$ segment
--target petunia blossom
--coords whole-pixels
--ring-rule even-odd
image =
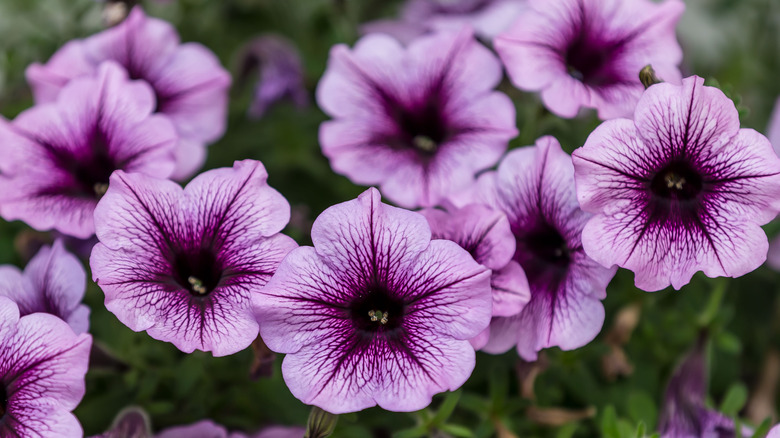
[[[131,79],[142,79],[152,86],[156,100],[155,111],[169,117],[175,125],[179,139],[176,148],[176,167],[173,177],[179,180],[190,176],[203,164],[206,154],[205,145],[215,141],[223,135],[226,127],[228,91],[231,81],[229,74],[210,50],[198,43],[181,43],[174,27],[163,20],[147,17],[141,6],[136,6],[121,24],[85,39],[69,41],[45,65],[33,64],[26,70],[26,77],[32,88],[36,103],[53,102],[65,85],[73,79],[94,74],[103,61],[112,60],[122,65],[127,71]]]
[[[779,156],[780,154],[780,97],[778,97],[771,115],[769,125],[767,129],[767,136],[774,149]]]
[[[40,312],[52,314],[67,322],[76,334],[86,333],[89,326],[89,308],[81,303],[86,290],[86,273],[80,261],[73,255],[66,251],[61,240],[57,240],[52,247],[46,246],[42,247],[26,266],[23,272],[11,265],[0,265],[0,295],[12,299],[17,305],[22,316]]]
[[[616,268],[604,268],[588,257],[583,250],[581,240],[582,229],[591,216],[579,209],[574,190],[574,170],[570,159],[554,137],[541,137],[534,146],[513,150],[503,159],[497,171],[489,172],[480,177],[477,188],[478,197],[506,214],[516,243],[514,260],[520,264],[527,275],[531,297],[529,302],[518,315],[506,318],[492,318],[489,341],[483,350],[490,353],[502,353],[516,345],[519,354],[526,360],[535,360],[540,349],[556,346],[568,350],[581,347],[594,339],[603,326],[605,315],[601,301],[606,297],[606,286],[614,275]]]
[[[668,383],[659,420],[659,430],[661,438],[747,438],[753,436],[752,428],[742,425],[739,435],[733,419],[706,406],[705,399],[707,395],[707,381],[708,377],[705,353],[706,338],[702,336],[692,350],[686,355],[673,374]]]
[[[408,0],[403,6],[398,20],[379,20],[363,24],[361,28],[361,33],[385,33],[394,37],[405,44],[426,33],[438,30],[458,30],[465,26],[471,26],[475,31],[476,35],[490,41],[500,33],[508,29],[517,18],[526,8],[527,0]]]
[[[767,136],[775,151],[780,156],[780,98],[778,98],[776,102],[770,118],[770,122],[767,131]],[[767,264],[774,269],[780,271],[780,236],[777,236],[770,241],[767,259]]]
[[[516,243],[507,219],[503,213],[481,204],[470,204],[460,208],[448,204],[446,209],[427,208],[420,211],[427,219],[434,239],[445,239],[453,241],[469,252],[476,261],[491,270],[492,308],[492,316],[513,316],[520,312],[530,299],[529,285],[522,267],[512,259],[516,249]],[[488,339],[489,331],[485,330],[482,335],[472,340],[472,344],[477,348],[482,348]]]
[[[168,428],[155,435],[154,438],[303,438],[306,431],[305,428],[297,426],[288,427],[280,426],[271,426],[253,434],[248,434],[240,432],[229,432],[225,427],[210,420],[202,420],[195,423],[187,425]]]
[[[246,438],[245,434],[229,434],[225,427],[210,420],[203,420],[187,425],[168,428],[155,435],[155,438]]]
[[[584,146],[573,153],[578,198],[583,210],[595,214],[583,230],[583,244],[587,254],[604,266],[618,265],[634,272],[636,286],[647,291],[661,290],[671,284],[676,290],[688,283],[695,272],[700,270],[710,277],[723,276],[738,277],[754,270],[766,260],[768,244],[766,235],[760,226],[772,220],[780,209],[780,160],[765,137],[752,129],[740,129],[738,114],[733,102],[716,88],[704,86],[702,77],[689,77],[680,85],[664,83],[651,86],[638,103],[634,120],[618,119],[605,122],[590,134]]]
[[[576,115],[581,107],[596,108],[601,119],[630,116],[644,89],[637,76],[644,66],[651,64],[662,80],[679,83],[681,76],[678,66],[682,59],[682,51],[676,39],[675,28],[685,8],[681,0],[669,0],[659,3],[648,0],[529,0],[529,9],[520,16],[510,30],[498,37],[494,43],[512,81],[518,88],[528,91],[540,91],[542,100],[547,108],[558,116],[570,118]]]
[[[314,405],[334,414],[358,411],[376,405],[390,411],[414,411],[426,407],[435,393],[459,388],[467,379],[475,366],[475,351],[468,342],[489,324],[491,312],[490,273],[454,242],[431,239],[430,229],[423,215],[383,204],[378,191],[372,187],[356,199],[330,207],[317,218],[312,229],[313,247],[303,247],[290,252],[264,290],[253,298],[263,338],[271,350],[286,354],[282,366],[283,377],[292,394],[305,403]]]
[[[474,174],[495,164],[506,149],[509,140],[516,135],[514,106],[507,96],[492,90],[502,78],[501,64],[490,51],[476,41],[469,30],[445,32],[421,38],[406,48],[387,35],[371,35],[361,38],[353,50],[338,44],[331,51],[327,69],[317,89],[317,100],[321,108],[335,119],[324,123],[320,126],[320,143],[334,170],[349,177],[356,184],[381,185],[382,194],[403,207],[432,206],[474,183]]]
[[[256,119],[262,118],[271,106],[284,99],[291,100],[299,109],[309,104],[309,97],[304,82],[304,75],[302,62],[299,52],[293,43],[280,35],[272,34],[267,34],[258,37],[249,42],[243,50],[242,58],[241,75],[245,76],[255,73],[258,77],[254,90],[252,102],[249,111],[249,116]]]
[[[55,102],[37,105],[23,112],[10,123],[0,118],[0,173],[0,213],[5,220],[21,219],[36,230],[55,230],[79,238],[86,238],[94,234],[93,212],[98,200],[106,190],[112,171],[119,169],[147,174],[163,178],[169,177],[174,169],[174,149],[177,141],[176,130],[166,117],[152,114],[155,104],[153,91],[144,81],[130,81],[123,69],[111,61],[100,65],[96,76],[76,79],[66,85]]]
[[[108,191],[95,210],[96,233],[100,242],[94,247],[90,261],[94,280],[104,290],[106,308],[133,331],[145,331],[155,339],[171,342],[182,351],[189,353],[196,349],[210,351],[216,356],[232,354],[248,347],[258,334],[258,326],[252,310],[250,297],[258,293],[274,272],[282,259],[296,244],[292,239],[279,233],[289,220],[290,208],[286,200],[266,183],[267,173],[259,161],[246,160],[235,163],[234,167],[211,170],[197,176],[183,189],[175,182],[119,171],[113,173]]]
[[[77,419],[71,412],[78,404],[85,392],[85,381],[92,338],[87,334],[76,335],[64,321],[52,315],[40,313],[20,317],[19,311],[15,303],[6,297],[0,297],[0,437],[25,437],[32,436],[50,438],[83,436],[83,431]]]

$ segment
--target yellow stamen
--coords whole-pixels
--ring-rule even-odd
[[[188,277],[188,281],[192,287],[192,290],[197,293],[203,295],[207,293],[207,289],[203,284],[201,280],[193,276],[189,276],[191,277]]]

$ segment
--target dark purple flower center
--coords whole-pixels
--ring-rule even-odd
[[[0,420],[2,420],[7,412],[8,398],[7,389],[6,391],[5,385],[1,384],[0,385]]]
[[[565,239],[557,229],[546,221],[542,221],[528,231],[514,234],[518,237],[515,258],[525,271],[530,285],[535,288],[540,287],[547,288],[552,290],[557,289],[558,284],[566,277],[571,260],[571,252]]]
[[[179,285],[190,292],[193,296],[205,296],[214,290],[219,284],[223,276],[223,270],[213,250],[206,248],[200,248],[192,251],[182,251],[175,253],[173,257],[174,279]]]
[[[108,141],[105,135],[97,127],[88,142],[81,150],[86,152],[76,153],[51,146],[47,147],[51,157],[57,167],[63,170],[73,177],[72,184],[64,187],[59,187],[54,190],[61,194],[83,198],[99,198],[107,191],[110,175],[119,167],[109,153]]]
[[[612,60],[623,45],[623,42],[617,42],[599,41],[583,22],[579,31],[566,48],[564,58],[569,74],[573,77],[590,86],[598,86],[611,85],[621,82],[621,78],[612,66]]]
[[[388,136],[383,136],[376,141],[387,144],[394,149],[405,150],[411,149],[415,151],[423,158],[429,158],[435,155],[442,143],[446,142],[452,133],[443,111],[441,84],[432,86],[425,97],[413,105],[403,104],[382,89],[378,89],[382,99],[387,116],[394,122],[398,133]]]
[[[402,141],[409,147],[413,148],[419,153],[425,155],[433,155],[437,150],[439,145],[447,139],[447,127],[438,104],[438,99],[430,99],[418,108],[406,109],[398,109],[396,119],[401,130],[402,134]]]
[[[653,177],[650,183],[650,190],[655,197],[664,200],[670,201],[674,200],[683,203],[695,202],[703,188],[703,179],[701,173],[696,170],[690,163],[684,160],[675,160],[660,169]]]
[[[379,332],[388,333],[393,333],[402,326],[405,310],[405,305],[403,301],[395,296],[385,288],[381,286],[372,286],[363,294],[354,299],[349,306],[350,312],[350,316],[355,326],[360,333],[371,335]]]

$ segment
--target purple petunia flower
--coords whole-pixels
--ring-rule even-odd
[[[770,122],[767,131],[767,136],[774,149],[779,156],[780,154],[780,98],[778,98],[775,104],[774,108],[770,117]]]
[[[770,122],[767,131],[767,136],[775,151],[780,156],[780,98],[778,98],[775,104],[774,109],[770,117]],[[767,259],[767,264],[774,269],[780,271],[780,236],[777,236],[770,241]]]
[[[570,159],[554,137],[541,137],[534,146],[513,150],[503,159],[497,171],[485,173],[478,181],[478,196],[507,215],[516,243],[514,258],[525,270],[530,288],[531,300],[518,315],[507,318],[494,318],[490,327],[490,340],[483,350],[490,353],[502,353],[516,344],[519,355],[526,360],[535,360],[540,349],[555,346],[568,350],[580,347],[594,339],[603,325],[605,314],[601,301],[607,296],[605,289],[615,272],[614,268],[603,268],[585,254],[581,242],[581,232],[590,216],[579,209],[574,190],[574,171]]]
[[[767,259],[767,238],[760,226],[772,220],[780,209],[780,160],[765,137],[750,129],[739,129],[738,113],[732,101],[716,88],[703,86],[703,78],[691,77],[684,80],[682,86],[664,83],[651,86],[638,103],[634,120],[620,119],[605,122],[592,132],[583,147],[573,153],[578,197],[583,210],[596,214],[583,230],[583,244],[588,255],[604,266],[618,265],[634,272],[636,286],[647,291],[661,290],[671,284],[676,290],[688,283],[695,272],[701,270],[710,277],[723,276],[738,277],[754,270]]]
[[[330,207],[317,218],[312,229],[313,247],[304,247],[291,251],[261,294],[253,296],[263,339],[272,350],[287,354],[281,367],[285,381],[293,396],[335,414],[357,411],[376,405],[391,411],[413,411],[428,406],[434,393],[459,388],[470,375],[475,363],[475,353],[468,341],[482,331],[489,323],[491,311],[489,272],[453,241],[431,240],[430,229],[423,215],[382,204],[378,190],[371,188],[354,200]]]
[[[370,35],[361,39],[352,51],[342,44],[331,49],[328,67],[317,89],[317,102],[334,120],[323,123],[320,129],[320,143],[334,170],[349,177],[354,183],[369,185],[380,184],[384,195],[397,204],[407,207],[435,205],[451,194],[467,188],[474,180],[474,174],[495,164],[506,149],[508,140],[516,135],[514,106],[506,95],[492,91],[502,77],[500,64],[490,51],[475,41],[471,32],[465,30],[459,33],[447,32],[419,39],[405,50],[396,40],[384,35]]]
[[[242,65],[243,76],[255,71],[259,72],[259,78],[254,90],[254,97],[249,110],[250,117],[258,119],[263,117],[269,108],[277,102],[283,99],[289,99],[299,108],[305,107],[309,102],[308,94],[304,84],[304,77],[302,61],[298,51],[291,41],[279,35],[270,34],[257,37],[249,43],[244,50]]]
[[[0,265],[0,295],[12,299],[17,305],[22,316],[40,312],[52,314],[67,322],[76,334],[86,333],[89,326],[89,308],[81,303],[86,289],[86,274],[79,260],[65,250],[61,240],[57,240],[52,247],[43,246],[28,264],[23,272],[14,266],[8,265]]]
[[[290,427],[274,426],[266,428],[254,434],[247,434],[239,432],[235,432],[229,433],[225,427],[210,420],[203,420],[186,426],[179,426],[166,429],[155,435],[155,438],[262,438],[302,438],[306,432],[305,428],[297,426]]]
[[[92,339],[88,334],[76,335],[65,322],[52,315],[40,313],[20,317],[19,311],[15,303],[6,297],[0,297],[0,437],[79,437],[84,435],[77,418],[70,413],[78,404],[85,392],[85,378]]]
[[[516,18],[526,9],[527,0],[408,0],[402,8],[400,20],[382,20],[366,23],[360,27],[363,34],[374,33],[385,33],[394,37],[403,43],[408,44],[416,38],[430,31],[441,30],[459,30],[465,26],[471,26],[479,37],[491,40],[499,34],[509,28]]]
[[[469,252],[476,261],[492,271],[491,283],[493,302],[492,307],[492,316],[513,316],[520,312],[530,299],[530,292],[525,273],[518,263],[512,260],[516,249],[516,243],[506,216],[501,212],[479,204],[470,204],[460,208],[449,205],[446,210],[429,208],[419,211],[427,218],[434,239],[445,239],[453,241]],[[483,348],[488,339],[489,331],[485,330],[482,335],[471,341],[475,348]]]
[[[81,238],[90,237],[94,232],[93,212],[98,200],[106,190],[111,172],[117,169],[148,174],[158,177],[169,177],[174,167],[174,149],[177,139],[175,129],[166,117],[151,114],[154,107],[153,91],[143,81],[129,81],[123,69],[112,62],[105,62],[98,70],[97,77],[77,78],[64,88],[54,103],[40,104],[22,113],[11,123],[0,120],[0,152],[4,156],[0,163],[0,214],[7,220],[21,219],[37,230],[55,229],[65,234]]]
[[[182,351],[189,353],[196,349],[210,351],[216,356],[232,354],[248,347],[258,334],[258,326],[251,307],[250,297],[264,286],[286,254],[297,245],[292,239],[279,233],[289,220],[290,208],[286,200],[266,183],[267,173],[259,161],[246,160],[235,163],[233,168],[216,169],[200,174],[183,189],[174,182],[118,171],[112,175],[110,187],[95,211],[96,234],[100,241],[93,250],[90,261],[94,279],[106,295],[106,307],[134,331],[146,331],[155,339],[171,342]]]
[[[659,420],[659,431],[662,438],[718,438],[749,437],[753,435],[753,431],[746,426],[742,426],[742,433],[737,436],[733,419],[719,412],[707,408],[705,404],[707,389],[707,369],[705,359],[705,342],[703,337],[698,340],[694,348],[679,365],[668,383]]]
[[[177,426],[166,429],[155,435],[155,438],[245,438],[247,435],[239,434],[229,434],[225,427],[210,420],[202,420],[195,423],[183,426]]]
[[[121,24],[83,40],[74,40],[63,46],[45,65],[35,64],[28,67],[26,74],[37,103],[54,101],[66,84],[73,79],[94,73],[104,60],[114,60],[126,69],[131,79],[142,79],[152,86],[156,99],[155,111],[166,115],[173,121],[179,136],[176,152],[176,169],[172,177],[180,179],[190,176],[202,165],[206,155],[205,146],[222,136],[226,126],[228,91],[231,81],[229,73],[222,67],[214,54],[205,47],[196,43],[181,44],[175,28],[163,20],[147,17],[141,7],[137,6]]]
[[[581,107],[596,108],[601,119],[630,116],[644,89],[637,76],[644,66],[651,64],[662,80],[678,83],[681,77],[678,67],[683,54],[675,36],[675,27],[684,9],[684,4],[678,0],[667,0],[660,4],[647,0],[529,0],[529,9],[516,21],[511,30],[499,36],[494,43],[512,81],[518,88],[529,91],[541,91],[541,98],[548,109],[560,117],[574,117]]]

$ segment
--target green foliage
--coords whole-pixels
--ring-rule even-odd
[[[607,289],[605,330],[589,345],[576,351],[547,350],[547,366],[537,377],[532,401],[521,394],[522,377],[517,374],[518,355],[513,351],[495,357],[478,352],[475,372],[461,390],[435,396],[430,408],[411,414],[386,412],[377,408],[340,416],[333,437],[382,437],[409,438],[429,436],[492,437],[502,431],[520,437],[648,437],[656,430],[665,386],[680,357],[692,346],[703,328],[712,336],[709,395],[727,416],[740,416],[759,375],[767,351],[780,345],[778,274],[764,267],[744,278],[711,280],[699,274],[681,291],[642,292],[634,287],[631,273],[620,271]],[[87,394],[76,412],[88,435],[104,431],[118,412],[131,404],[148,410],[155,430],[210,418],[234,430],[252,431],[269,424],[305,424],[310,410],[290,394],[281,377],[279,356],[272,377],[250,381],[251,350],[219,359],[203,353],[183,354],[170,344],[154,340],[144,333],[133,333],[104,308],[102,292],[91,283],[85,300],[92,310],[91,329],[106,358],[94,363],[87,377]],[[278,32],[294,41],[303,55],[307,86],[312,93],[325,67],[330,46],[339,43],[352,44],[358,36],[357,24],[396,13],[399,0],[173,0],[169,2],[146,2],[150,13],[175,23],[184,41],[198,41],[211,48],[228,68],[234,69],[241,46],[259,33]],[[269,183],[283,193],[303,219],[284,230],[302,244],[310,244],[306,225],[328,206],[354,197],[364,190],[333,172],[318,146],[318,126],[327,117],[314,105],[301,111],[283,102],[259,122],[245,117],[251,97],[251,83],[233,88],[228,133],[210,148],[206,168],[231,165],[235,159],[261,159],[269,171]],[[743,125],[764,132],[774,100],[779,93],[780,10],[774,0],[744,0],[715,2],[689,1],[685,18],[709,24],[726,36],[721,40],[697,40],[692,29],[681,27],[685,70],[714,80],[738,104]],[[101,29],[100,3],[93,0],[4,0],[0,2],[0,112],[9,119],[33,104],[22,74],[27,64],[44,61],[68,39],[87,36]],[[499,88],[515,101],[520,133],[510,147],[526,146],[542,135],[555,135],[569,152],[580,146],[599,122],[593,111],[573,120],[563,120],[545,111],[537,95],[520,92],[505,81]],[[641,307],[641,318],[628,343],[622,347],[634,372],[610,379],[603,371],[601,363],[610,350],[605,334],[619,310],[632,303]],[[0,223],[0,262],[23,265],[20,234],[28,229],[18,223]],[[529,415],[530,407],[583,412],[592,407],[598,414],[556,424],[540,423]],[[756,428],[756,436],[763,436],[770,424],[766,421]],[[780,230],[777,225],[768,225],[770,236]]]

